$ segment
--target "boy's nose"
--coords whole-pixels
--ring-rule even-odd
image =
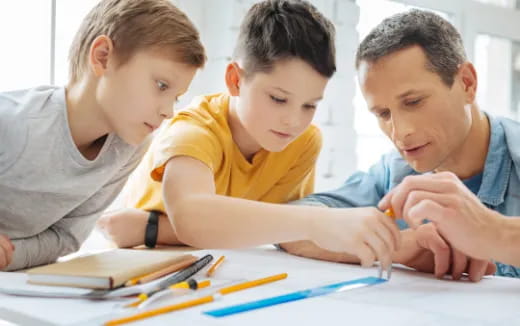
[[[281,121],[283,125],[289,128],[292,128],[298,125],[299,121],[299,116],[296,114],[287,114],[282,116]]]
[[[166,119],[171,119],[173,116],[174,110],[173,105],[164,105],[159,111],[161,118]]]

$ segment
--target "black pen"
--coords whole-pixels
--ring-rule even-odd
[[[160,282],[154,289],[144,294],[148,297],[152,296],[154,294],[167,288],[171,285],[179,283],[185,281],[192,276],[209,264],[213,260],[213,256],[210,254],[204,256],[194,263]]]

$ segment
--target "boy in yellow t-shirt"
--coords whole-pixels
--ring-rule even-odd
[[[301,126],[306,130],[281,151],[273,152],[261,149],[247,159],[233,140],[233,135],[228,119],[230,108],[230,94],[220,93],[195,98],[191,105],[177,114],[175,118],[160,132],[151,150],[147,153],[132,182],[128,196],[133,206],[141,210],[167,212],[162,199],[161,181],[166,162],[172,157],[185,156],[195,159],[203,163],[211,170],[214,177],[215,192],[220,195],[274,203],[284,203],[304,197],[313,191],[314,171],[315,162],[320,150],[321,140],[319,129],[314,126]],[[308,115],[312,116],[312,111]]]
[[[255,4],[248,12],[242,24],[232,63],[227,66],[225,77],[228,93],[216,94],[198,98],[185,110],[181,112],[160,132],[128,186],[129,206],[136,207],[105,214],[98,224],[120,247],[135,246],[143,243],[152,248],[156,243],[175,244],[183,243],[202,248],[232,248],[307,240],[312,240],[322,248],[336,252],[364,255],[371,250],[377,254],[374,258],[387,257],[398,244],[399,230],[389,219],[382,218],[366,223],[361,216],[348,215],[348,210],[317,207],[301,207],[278,204],[301,198],[313,191],[314,168],[321,144],[321,137],[318,129],[310,124],[318,101],[322,98],[326,84],[335,71],[334,26],[309,3],[305,1],[271,0]]]

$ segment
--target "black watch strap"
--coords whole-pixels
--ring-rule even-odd
[[[146,247],[151,248],[155,248],[157,242],[158,228],[158,224],[160,212],[158,211],[150,211],[150,212],[145,232],[145,239],[144,243]]]

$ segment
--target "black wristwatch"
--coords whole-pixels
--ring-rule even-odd
[[[151,248],[155,248],[157,242],[158,230],[158,225],[159,217],[161,213],[158,211],[153,211],[155,210],[151,211],[150,212],[145,232],[145,239],[144,243],[146,247]]]

